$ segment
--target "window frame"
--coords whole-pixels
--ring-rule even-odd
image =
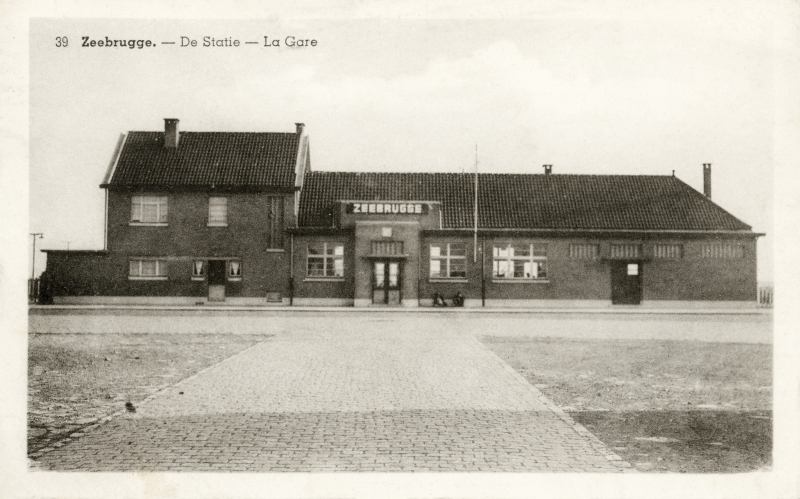
[[[496,242],[492,243],[492,282],[507,283],[523,282],[524,283],[548,283],[550,278],[547,253],[548,251],[548,242],[531,241],[526,243],[522,242]],[[513,277],[513,262],[530,262],[532,269],[536,264],[537,272],[537,277]],[[510,278],[507,271],[505,276],[496,276],[495,262],[507,262],[507,269],[511,268],[512,275]],[[525,257],[519,256],[512,256],[511,248],[515,246],[528,246],[530,255]],[[495,250],[498,248],[504,248],[508,250],[508,257],[503,257],[495,256]],[[539,277],[538,263],[543,263],[544,277]],[[536,246],[544,248],[544,255],[536,255]]]
[[[228,197],[220,196],[209,196],[208,201],[208,206],[207,227],[228,227]],[[224,202],[220,204],[217,204],[217,206],[224,206],[224,221],[212,221],[212,200],[224,200]]]
[[[345,277],[345,271],[344,252],[345,244],[337,241],[318,241],[314,242],[308,242],[306,246],[306,271],[305,280],[310,281],[344,281]],[[322,275],[314,274],[310,274],[310,267],[309,265],[312,260],[322,260]],[[341,275],[326,275],[328,270],[328,259],[333,260],[333,271],[336,272],[336,261],[341,259]],[[322,253],[316,254],[311,254],[310,247],[313,245],[322,245]],[[328,254],[328,249],[333,247],[333,253]],[[341,255],[336,252],[338,247],[341,247]]]
[[[168,263],[166,259],[152,258],[129,258],[129,267],[128,280],[138,280],[161,281],[168,279]],[[142,264],[145,262],[155,262],[155,275],[142,275]],[[138,272],[135,274],[131,273],[132,265],[137,261]]]
[[[429,266],[428,278],[429,282],[445,281],[450,282],[468,282],[467,273],[467,243],[463,242],[432,242],[428,244]],[[451,263],[454,260],[463,261],[463,276],[452,276]],[[451,245],[462,245],[464,248],[464,255],[453,255],[451,249]],[[438,276],[432,275],[434,260],[438,261],[440,266],[440,271]],[[432,255],[432,248],[436,246],[440,248],[440,255],[436,256]],[[444,276],[441,271],[442,267],[442,263],[444,263]],[[441,254],[441,249],[446,249],[446,254]]]
[[[134,226],[168,226],[169,206],[169,196],[165,196],[150,194],[136,194],[131,196],[131,200],[130,204],[131,208],[129,225]],[[156,208],[156,219],[159,221],[143,221],[144,216],[144,205],[155,204]],[[134,211],[138,209],[138,216],[139,220],[135,220]]]

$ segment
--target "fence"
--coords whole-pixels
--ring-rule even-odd
[[[764,308],[772,308],[773,306],[774,291],[772,286],[765,286],[763,287],[759,287],[758,292],[758,306]]]

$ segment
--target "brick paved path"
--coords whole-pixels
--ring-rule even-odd
[[[135,414],[119,416],[59,448],[37,457],[41,469],[95,471],[482,471],[621,471],[629,467],[593,436],[558,410],[538,391],[470,335],[433,331],[428,333],[381,330],[381,324],[370,324],[344,332],[284,332],[166,389],[140,406]]]

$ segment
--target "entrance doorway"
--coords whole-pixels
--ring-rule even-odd
[[[226,265],[226,260],[210,260],[208,264],[208,302],[220,302],[225,300]]]
[[[642,299],[642,267],[641,262],[617,261],[612,261],[611,269],[612,304],[640,304]]]
[[[401,301],[401,294],[400,290],[402,278],[402,266],[400,261],[396,260],[378,260],[373,262],[373,284],[372,288],[373,296],[373,304],[399,305]]]

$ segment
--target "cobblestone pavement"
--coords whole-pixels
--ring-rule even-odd
[[[95,471],[516,471],[622,471],[630,468],[590,433],[569,418],[471,335],[455,332],[402,332],[367,323],[344,332],[284,332],[174,385],[145,402],[134,412],[119,416],[55,449],[33,456],[41,469]]]

